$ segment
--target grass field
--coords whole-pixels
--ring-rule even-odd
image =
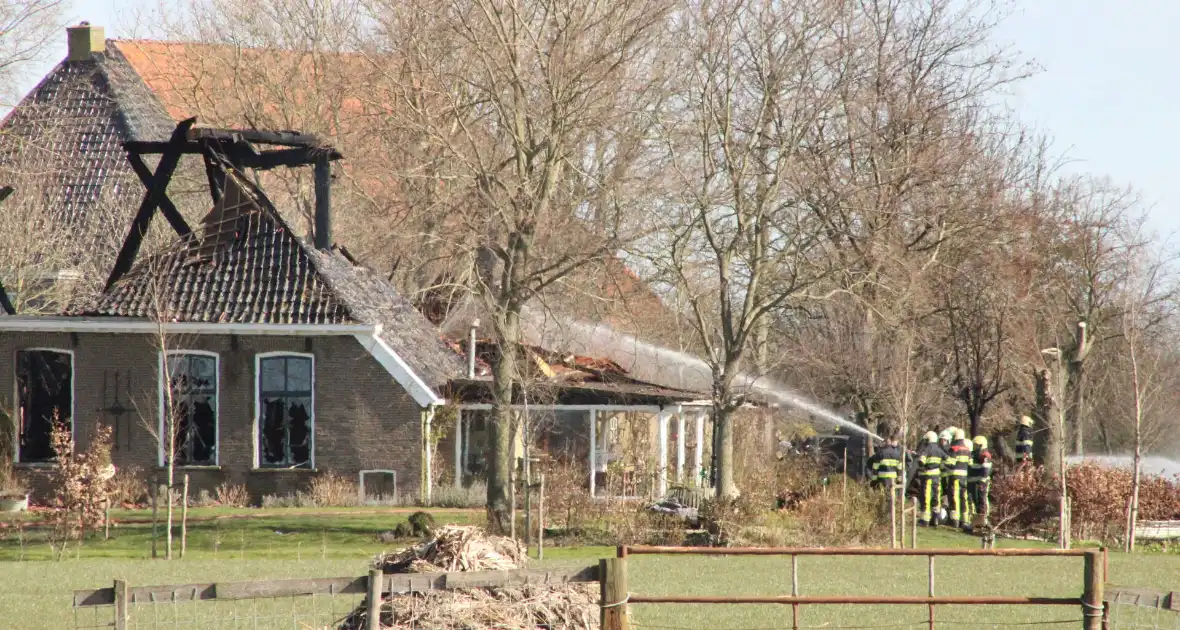
[[[190,511],[187,559],[229,559],[244,560],[275,559],[296,560],[368,557],[392,545],[379,543],[377,535],[392,529],[417,509],[338,508],[334,509],[307,508],[255,509],[198,508]],[[65,554],[71,558],[151,559],[151,511],[119,511],[111,514],[115,523],[110,540],[102,540],[101,536],[92,536],[79,548],[73,547]],[[11,519],[0,533],[0,561],[53,560],[54,555],[47,538],[48,530],[26,516],[23,532]],[[484,522],[482,510],[438,510],[431,512],[439,523],[471,524]],[[158,544],[161,555],[164,548],[164,525],[160,523]],[[174,553],[179,553],[179,525],[175,528]]]
[[[121,527],[115,541],[86,543],[81,560],[0,562],[0,626],[7,628],[75,628],[69,597],[74,589],[107,586],[117,577],[139,585],[363,575],[368,556],[395,545],[381,545],[374,537],[406,517],[405,509],[377,514],[364,510],[289,510],[253,511],[255,518],[233,518],[237,512],[215,511],[194,516],[221,519],[194,523],[188,558],[171,562],[146,560],[147,538],[140,525]],[[768,557],[681,557],[631,556],[630,591],[645,594],[789,594],[791,586],[789,558]],[[1081,589],[1081,559],[948,558],[936,560],[936,594],[1077,596]],[[799,562],[801,592],[806,595],[874,594],[925,595],[926,558],[802,557]],[[634,605],[632,611],[635,628],[747,630],[791,627],[789,606]],[[815,606],[801,609],[801,624],[811,628],[890,627],[925,626],[925,607]],[[941,628],[991,628],[1066,619],[1062,627],[1077,627],[1081,611],[1073,606],[1059,609],[943,607],[937,612]],[[1159,554],[1112,554],[1110,582],[1180,591],[1180,556]],[[548,548],[545,564],[552,566],[580,564],[613,554],[613,548]],[[975,547],[979,541],[950,531],[923,531],[919,538],[922,547]],[[440,522],[470,522],[483,516],[478,512],[448,511],[435,514]],[[289,619],[294,602],[276,602],[272,612]],[[1033,542],[1004,540],[998,546],[1042,546]],[[339,614],[356,603],[343,597],[335,603]],[[191,621],[190,625],[160,624],[161,628],[208,627]],[[26,549],[26,558],[48,557],[46,552]],[[0,548],[7,558],[14,551],[7,539]],[[213,551],[215,536],[222,536],[220,549]],[[206,612],[214,610],[207,601],[198,605]],[[92,621],[81,615],[78,626],[86,626]],[[166,613],[175,606],[158,607]]]

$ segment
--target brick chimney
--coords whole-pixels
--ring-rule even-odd
[[[101,53],[105,51],[105,37],[104,28],[100,26],[91,26],[89,22],[83,21],[78,26],[67,27],[68,37],[68,61],[83,61],[91,59],[93,53]]]

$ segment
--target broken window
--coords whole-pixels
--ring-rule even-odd
[[[55,421],[63,423],[68,427],[72,427],[73,395],[72,379],[73,375],[72,354],[62,351],[37,349],[33,350],[18,350],[16,354],[16,372],[19,403],[19,439],[17,461],[30,463],[49,462],[55,459],[51,438],[52,427]]]
[[[311,467],[314,414],[312,398],[313,384],[313,361],[311,357],[299,355],[272,355],[259,358],[258,391],[259,411],[258,460],[261,467]]]
[[[168,353],[163,379],[169,381],[169,391],[165,393],[162,408],[171,420],[169,424],[160,428],[166,450],[169,442],[169,428],[175,432],[173,455],[175,465],[216,465],[218,423],[217,422],[218,371],[217,356],[191,353]]]

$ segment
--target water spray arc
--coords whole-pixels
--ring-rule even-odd
[[[546,347],[560,347],[564,350],[596,356],[611,356],[636,378],[692,391],[710,391],[712,384],[712,370],[706,362],[695,356],[641,340],[632,335],[616,330],[604,323],[586,323],[569,319],[561,320],[527,309],[522,315],[533,324],[535,338],[528,341]],[[768,378],[740,374],[737,381],[741,387],[784,405],[803,411],[841,428],[879,440],[879,436],[848,420],[836,412]]]

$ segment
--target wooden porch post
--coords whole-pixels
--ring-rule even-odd
[[[701,486],[701,478],[703,462],[704,416],[704,412],[697,410],[695,418],[695,431],[696,437],[694,453],[694,466],[693,470],[694,480],[693,484],[696,488]]]
[[[677,419],[677,429],[676,440],[677,450],[676,479],[678,483],[684,483],[684,470],[686,457],[685,444],[685,430],[686,424],[683,409],[679,406],[676,411]]]
[[[463,411],[460,407],[456,415],[454,431],[454,484],[455,488],[462,488],[462,481],[463,464],[462,460],[463,434],[462,430],[463,422]]]
[[[597,429],[596,425],[597,415],[597,410],[591,409],[588,414],[589,422],[589,449],[588,453],[589,475],[589,491],[592,498],[596,493],[596,472],[597,464],[596,460],[597,438],[596,433]]]
[[[670,411],[662,408],[657,414],[658,430],[658,446],[659,450],[658,465],[658,490],[659,498],[664,497],[667,493],[668,471],[668,427],[670,419]]]

